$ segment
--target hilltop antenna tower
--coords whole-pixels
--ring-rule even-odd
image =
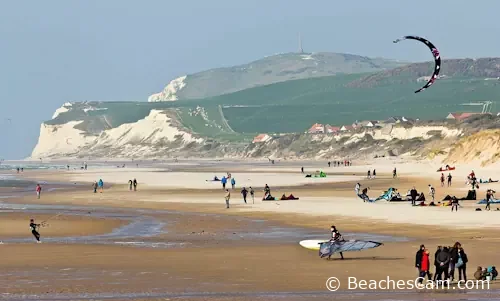
[[[303,54],[304,52],[302,46],[302,42],[301,35],[299,32],[298,37],[299,49],[299,53]]]

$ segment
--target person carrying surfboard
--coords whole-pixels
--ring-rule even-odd
[[[344,239],[338,230],[337,230],[335,225],[332,225],[331,228],[331,237],[330,242],[333,243],[345,241]],[[342,252],[339,252],[340,255],[342,260],[344,259],[343,254]],[[330,259],[331,255],[329,255],[328,259]]]

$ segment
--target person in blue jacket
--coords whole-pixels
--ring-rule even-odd
[[[235,187],[235,185],[236,183],[234,178],[231,178],[231,181],[232,189],[236,188]]]
[[[227,181],[227,179],[224,175],[221,180],[223,190],[225,190]]]

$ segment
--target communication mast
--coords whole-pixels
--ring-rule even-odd
[[[299,53],[303,54],[304,52],[302,46],[302,42],[301,35],[299,32],[298,37],[299,49]]]

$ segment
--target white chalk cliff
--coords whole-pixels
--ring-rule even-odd
[[[151,95],[148,99],[148,102],[154,102],[171,101],[175,101],[179,99],[177,93],[181,90],[186,86],[185,80],[187,76],[183,76],[173,80],[166,86],[162,92]]]
[[[70,121],[62,124],[49,124],[43,123],[41,126],[39,140],[31,155],[31,159],[46,158],[72,158],[83,157],[106,158],[126,158],[164,156],[166,151],[180,149],[191,143],[201,143],[204,139],[198,138],[176,126],[166,110],[151,110],[148,116],[133,123],[125,123],[117,127],[105,129],[97,133],[88,132],[77,128],[82,126],[85,121],[81,120]]]

